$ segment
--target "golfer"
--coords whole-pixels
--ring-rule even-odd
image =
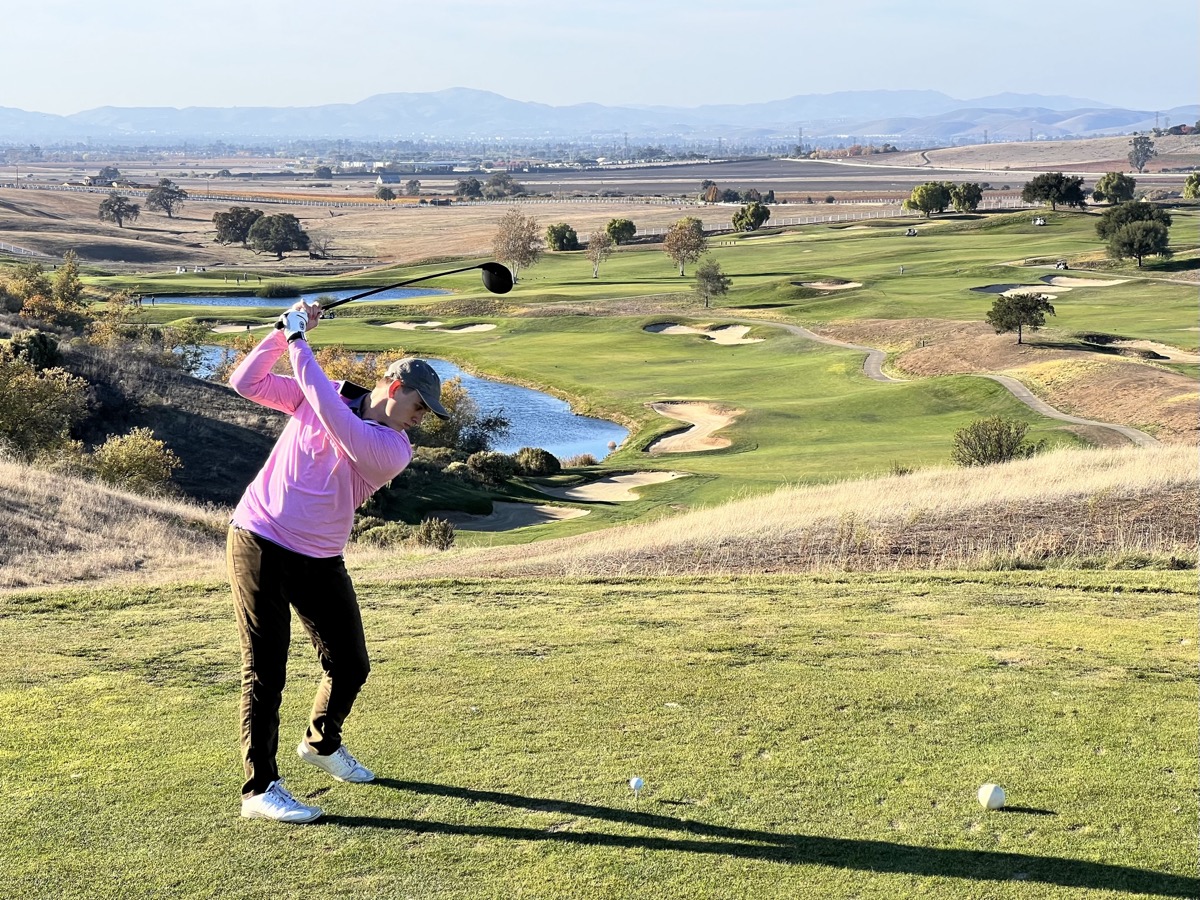
[[[227,563],[239,629],[242,661],[241,744],[246,779],[242,789],[241,815],[292,823],[309,822],[321,816],[321,809],[298,802],[284,787],[277,766],[280,710],[290,636],[291,606],[311,638],[324,672],[297,755],[343,782],[369,782],[375,777],[342,744],[342,727],[370,670],[359,606],[342,555],[358,506],[407,467],[413,452],[406,430],[418,425],[429,411],[445,419],[449,416],[440,401],[440,379],[427,362],[409,357],[393,363],[373,389],[349,401],[343,394],[356,392],[330,381],[316,362],[304,336],[317,325],[321,309],[298,302],[234,371],[229,382],[240,395],[292,416],[263,466],[238,503],[227,537]],[[287,352],[293,377],[271,374],[272,366]]]

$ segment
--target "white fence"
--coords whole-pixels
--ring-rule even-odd
[[[48,254],[13,245],[0,240],[0,253],[19,256],[27,256],[41,258],[51,258]]]

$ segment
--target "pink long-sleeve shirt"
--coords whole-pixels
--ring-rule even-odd
[[[287,342],[283,330],[273,330],[232,373],[229,384],[242,396],[292,416],[259,473],[245,491],[235,511],[233,524],[293,551],[310,557],[325,558],[341,555],[349,538],[356,508],[409,465],[413,450],[406,434],[360,417],[350,408],[316,362],[306,341]],[[271,368],[282,354],[288,351],[295,378],[273,374]]]

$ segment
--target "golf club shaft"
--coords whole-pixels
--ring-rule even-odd
[[[320,310],[325,311],[349,302],[367,297],[371,295],[418,282],[480,268],[479,264],[442,272],[435,273],[410,279],[397,283],[376,288],[322,305]]]

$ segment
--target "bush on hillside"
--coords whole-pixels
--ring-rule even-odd
[[[953,439],[952,460],[955,464],[966,467],[990,465],[1030,457],[1044,448],[1044,441],[1029,445],[1024,439],[1029,425],[1025,423],[997,416],[978,420],[956,432]]]
[[[561,464],[557,458],[542,448],[524,447],[512,455],[518,474],[525,476],[545,476],[557,474],[561,469]]]
[[[36,370],[40,371],[57,366],[62,360],[62,355],[59,350],[59,340],[54,334],[38,330],[30,330],[17,335],[10,341],[9,350],[15,358],[26,363]]]
[[[162,441],[155,439],[149,428],[135,428],[125,435],[111,437],[93,452],[93,464],[96,475],[102,481],[129,491],[151,495],[164,493],[169,489],[171,474],[182,465],[180,460]]]
[[[468,469],[482,481],[489,484],[500,484],[517,474],[517,466],[512,457],[498,452],[490,451],[480,451],[470,455],[466,461]]]
[[[414,530],[403,522],[390,522],[383,522],[360,533],[356,539],[358,543],[381,548],[399,546],[411,538]]]
[[[414,537],[415,542],[420,546],[429,547],[441,551],[448,550],[455,542],[455,529],[452,523],[446,520],[438,518],[426,518],[420,524],[416,530]]]
[[[69,443],[71,428],[82,419],[86,411],[87,385],[85,381],[59,369],[36,370],[26,362],[6,352],[0,352],[0,453],[27,462],[42,453],[53,451]]]

